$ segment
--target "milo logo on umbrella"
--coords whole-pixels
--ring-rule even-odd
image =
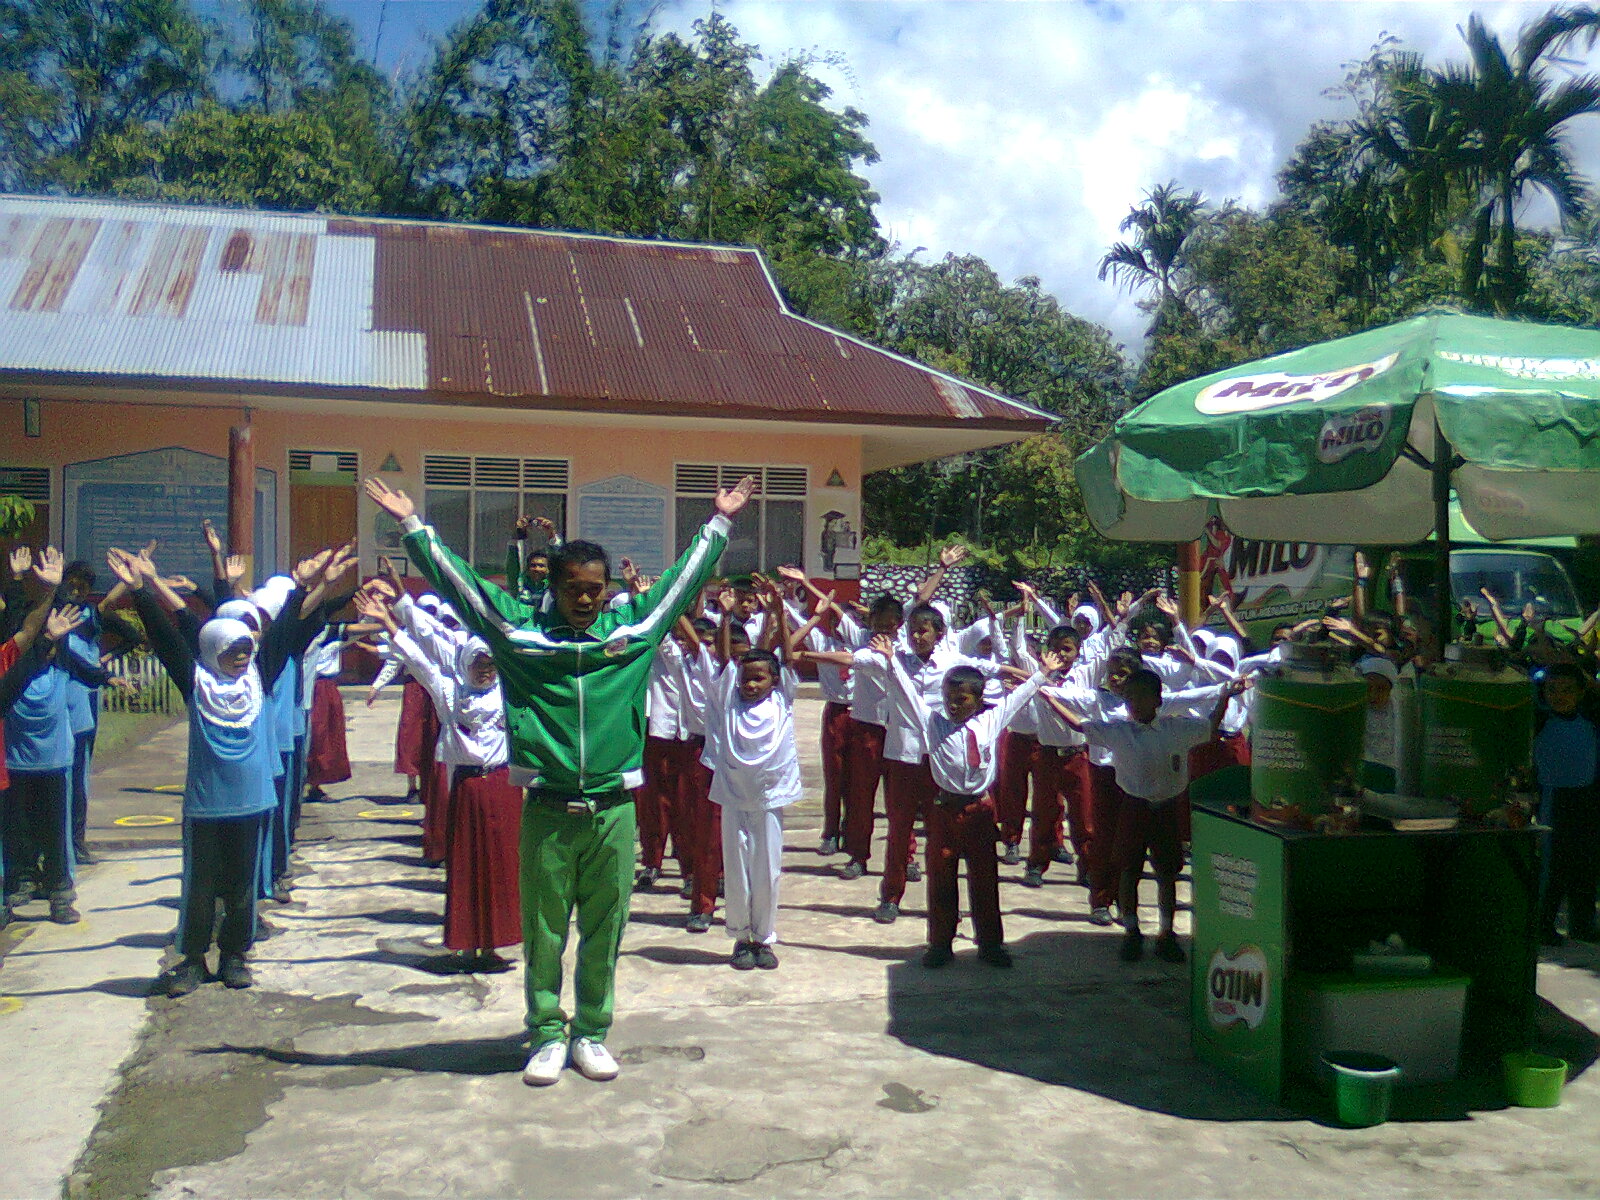
[[[1211,1024],[1219,1030],[1242,1024],[1249,1029],[1260,1027],[1270,999],[1269,967],[1264,954],[1257,946],[1246,944],[1233,955],[1227,955],[1220,946],[1211,957],[1204,984],[1207,1010]]]
[[[1336,463],[1358,452],[1374,452],[1383,444],[1391,425],[1391,409],[1387,406],[1369,406],[1352,413],[1329,418],[1323,425],[1318,438],[1316,454],[1319,461],[1328,464]]]
[[[1398,359],[1398,354],[1390,354],[1376,361],[1309,375],[1295,375],[1266,371],[1216,382],[1201,390],[1195,398],[1195,407],[1201,414],[1218,415],[1254,411],[1302,401],[1316,403],[1331,399],[1390,369]]]

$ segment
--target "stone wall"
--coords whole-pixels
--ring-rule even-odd
[[[1176,591],[1176,576],[1173,570],[1149,572],[1094,572],[1086,567],[1052,567],[1033,572],[1028,580],[1044,597],[1060,605],[1073,591],[1087,596],[1087,581],[1095,578],[1108,596],[1114,599],[1123,590],[1141,593],[1154,585]],[[1010,604],[1018,598],[1011,579],[985,566],[961,566],[949,571],[937,597],[953,605],[958,618],[972,619],[975,593],[984,588],[998,604]],[[887,591],[908,605],[914,599],[918,585],[933,571],[931,567],[873,564],[862,567],[861,592],[864,603]]]

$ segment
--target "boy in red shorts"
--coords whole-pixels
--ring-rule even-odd
[[[1089,744],[1103,746],[1110,754],[1117,784],[1123,794],[1113,838],[1113,858],[1119,873],[1119,901],[1125,932],[1120,958],[1129,963],[1143,956],[1143,938],[1138,919],[1138,887],[1147,855],[1157,880],[1159,930],[1154,953],[1166,962],[1179,963],[1186,959],[1174,932],[1177,879],[1183,865],[1179,798],[1188,784],[1188,750],[1213,739],[1231,698],[1249,686],[1243,678],[1226,684],[1209,718],[1160,713],[1163,686],[1155,672],[1140,668],[1129,677],[1122,690],[1129,716],[1125,719],[1080,721],[1079,727]]]

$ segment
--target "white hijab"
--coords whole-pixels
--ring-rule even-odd
[[[201,717],[212,724],[232,728],[244,728],[253,724],[261,714],[263,696],[261,679],[255,661],[255,642],[252,631],[243,621],[224,617],[212,619],[204,624],[199,633],[199,648],[194,681],[194,703]],[[251,655],[244,671],[235,679],[223,673],[219,663],[221,653],[239,642],[249,642]]]
[[[1079,617],[1085,618],[1089,625],[1089,633],[1091,634],[1099,630],[1101,623],[1100,613],[1096,606],[1088,604],[1080,604],[1071,615],[1071,619],[1074,625]]]

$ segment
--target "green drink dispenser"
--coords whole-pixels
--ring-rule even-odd
[[[1533,688],[1527,674],[1508,665],[1499,648],[1458,645],[1447,647],[1445,660],[1430,667],[1417,681],[1422,730],[1422,791],[1425,796],[1459,804],[1463,817],[1476,820],[1505,805],[1512,795],[1514,777],[1523,772],[1530,761],[1533,724]]]
[[[1284,660],[1257,677],[1252,704],[1251,749],[1252,816],[1260,822],[1310,830],[1341,801],[1357,796],[1366,718],[1367,684],[1346,664],[1342,649],[1327,643],[1284,643]]]

